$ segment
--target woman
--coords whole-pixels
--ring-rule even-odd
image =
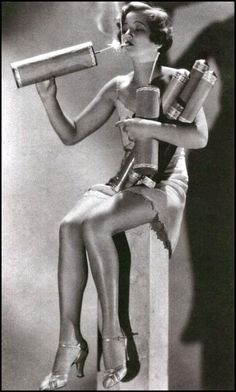
[[[172,30],[169,18],[165,11],[137,2],[133,2],[122,8],[122,40],[128,44],[124,50],[132,61],[134,71],[124,76],[117,76],[106,84],[92,101],[74,121],[69,120],[61,109],[56,97],[57,89],[54,79],[37,84],[37,89],[45,108],[50,121],[55,131],[64,144],[71,145],[79,142],[103,125],[117,108],[121,122],[119,122],[124,149],[125,158],[133,148],[136,140],[156,139],[160,141],[160,150],[159,165],[162,169],[156,179],[156,187],[152,189],[142,185],[135,185],[117,193],[112,190],[113,177],[104,187],[93,186],[62,221],[60,228],[59,268],[58,274],[60,309],[60,331],[59,344],[52,371],[41,384],[41,390],[58,389],[66,384],[71,364],[76,364],[79,376],[83,376],[83,365],[89,350],[80,330],[80,318],[82,299],[88,276],[86,250],[101,305],[103,324],[102,334],[103,338],[103,352],[105,368],[104,387],[112,387],[126,375],[126,338],[121,330],[118,315],[118,256],[113,240],[113,235],[150,222],[171,254],[176,246],[185,202],[188,180],[184,152],[185,148],[201,148],[207,145],[208,131],[204,113],[201,108],[194,123],[184,126],[176,122],[169,123],[161,113],[158,121],[134,118],[135,108],[135,96],[137,88],[147,85],[157,53],[165,53],[172,45]],[[162,94],[176,69],[166,67],[157,63],[153,76],[153,83],[160,88]]]

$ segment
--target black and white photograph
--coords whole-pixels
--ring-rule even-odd
[[[234,390],[234,72],[234,1],[153,2],[27,1],[2,1],[2,15],[2,390],[69,390],[73,391],[152,390]]]

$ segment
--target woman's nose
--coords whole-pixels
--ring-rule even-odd
[[[131,37],[133,33],[131,28],[130,28],[123,34],[126,35],[131,35]]]
[[[132,39],[133,38],[133,34],[131,30],[132,29],[128,29],[123,35],[123,37],[125,40]]]

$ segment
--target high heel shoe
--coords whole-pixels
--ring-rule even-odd
[[[72,363],[71,366],[75,365],[77,370],[77,377],[83,377],[84,375],[84,366],[88,353],[88,347],[86,341],[82,344],[78,343],[77,345],[63,344],[59,344],[59,349],[62,348],[76,349],[79,350],[79,351],[76,357]],[[53,374],[53,372],[51,372],[43,381],[40,386],[40,390],[55,390],[61,388],[65,386],[68,380],[68,373],[64,374]]]
[[[103,341],[109,342],[114,340],[121,341],[123,340],[125,345],[125,358],[124,362],[120,365],[115,367],[115,368],[106,369],[105,371],[105,375],[103,380],[103,384],[104,388],[110,388],[121,381],[126,375],[127,373],[127,368],[126,364],[127,358],[127,340],[126,336],[119,336],[117,337],[107,338],[103,338]]]

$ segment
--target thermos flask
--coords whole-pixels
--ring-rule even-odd
[[[181,92],[189,79],[188,76],[180,72],[176,72],[172,77],[166,89],[163,94],[162,98],[162,102],[163,114],[166,114],[175,101],[178,97]]]
[[[196,88],[199,82],[203,75],[209,68],[205,61],[206,60],[196,60],[192,68],[189,76],[189,80],[185,87],[179,96],[180,102],[182,101],[184,105],[186,105],[193,92]]]
[[[190,73],[189,78],[182,91],[174,103],[169,109],[166,116],[170,119],[172,120],[176,120],[180,116],[184,109],[188,101],[195,90],[197,86],[203,75],[209,68],[205,61],[206,60],[196,60],[192,68]]]
[[[153,139],[149,139],[141,142],[137,141],[136,140],[134,149],[135,155],[135,160],[133,168],[136,172],[141,174],[145,176],[151,176],[155,174],[158,170],[158,152],[159,144],[157,140]],[[149,119],[156,119],[159,117],[160,109],[160,88],[150,85],[136,89],[136,116],[139,117]]]
[[[217,79],[217,78],[213,71],[211,70],[205,72],[198,84],[195,90],[189,99],[185,108],[180,117],[179,116],[179,121],[187,123],[192,123],[207,97],[210,91],[213,87]]]
[[[18,88],[50,79],[52,77],[56,77],[68,74],[95,66],[97,65],[97,59],[92,42],[88,42],[58,50],[12,63],[11,66],[17,86]]]

